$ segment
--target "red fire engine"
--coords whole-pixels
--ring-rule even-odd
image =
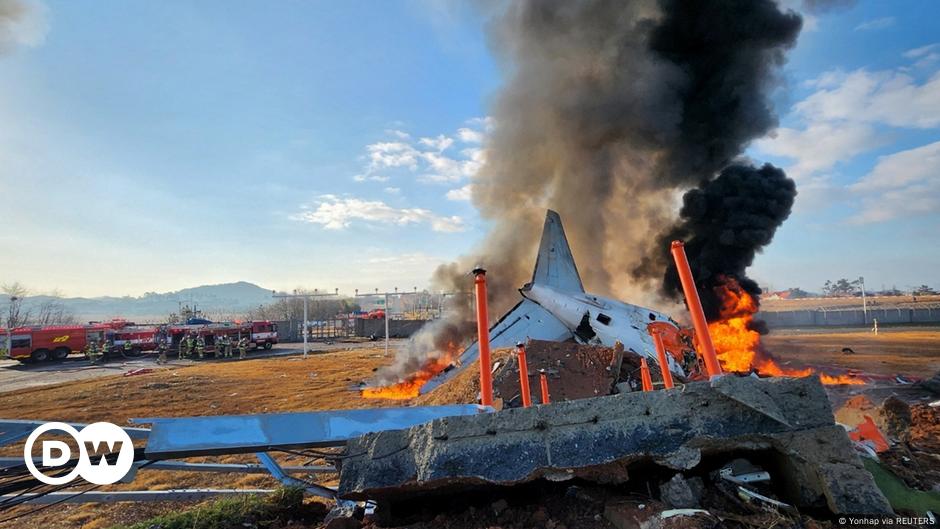
[[[110,336],[111,328],[106,325],[73,325],[69,326],[35,326],[14,328],[9,333],[12,344],[9,351],[10,358],[23,361],[27,360],[40,361],[65,359],[72,352],[83,351],[90,342],[100,342]]]
[[[130,358],[139,356],[144,352],[155,350],[159,341],[166,336],[170,350],[177,349],[181,340],[187,335],[202,336],[206,346],[205,352],[213,355],[216,351],[216,341],[226,334],[235,342],[243,337],[249,338],[250,347],[270,349],[278,342],[277,325],[269,321],[237,323],[215,323],[184,325],[138,325],[120,320],[114,320],[107,323],[98,323],[86,325],[56,326],[31,326],[12,329],[12,346],[8,356],[14,360],[40,362],[50,360],[61,361],[74,352],[83,352],[89,343],[107,340],[114,344],[111,353]],[[7,331],[0,329],[0,341],[5,343]],[[127,341],[133,345],[129,350],[123,346]]]

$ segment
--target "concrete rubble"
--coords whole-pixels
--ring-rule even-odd
[[[835,424],[825,391],[817,378],[758,379],[749,377],[724,376],[709,382],[694,382],[670,391],[638,392],[563,402],[529,408],[513,408],[490,414],[439,419],[406,429],[368,434],[350,441],[340,472],[339,496],[353,500],[375,500],[381,505],[439,495],[518,485],[540,481],[558,482],[576,478],[600,484],[613,485],[644,478],[646,473],[662,472],[667,483],[675,473],[706,474],[715,465],[745,455],[764,464],[771,473],[781,500],[803,508],[834,513],[892,513],[889,504],[859,461],[843,428]],[[695,496],[682,489],[676,504],[689,505]]]

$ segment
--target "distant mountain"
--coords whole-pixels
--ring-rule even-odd
[[[257,306],[273,302],[272,291],[251,283],[241,282],[199,286],[166,293],[149,292],[139,297],[58,298],[47,296],[29,296],[24,301],[24,308],[34,310],[45,301],[55,300],[63,304],[80,322],[109,320],[113,318],[141,321],[163,321],[169,314],[178,312],[180,304],[194,306],[211,319],[220,314],[231,315],[240,315]]]

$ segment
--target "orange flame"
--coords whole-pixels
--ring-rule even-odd
[[[777,376],[800,377],[808,376],[814,373],[813,369],[792,369],[781,366],[762,347],[760,333],[752,327],[753,318],[758,309],[755,299],[732,278],[725,278],[714,290],[722,301],[720,309],[720,320],[709,323],[709,331],[721,366],[724,371],[747,373],[754,371],[763,376]],[[846,375],[837,375],[819,374],[823,384],[865,384],[862,380]]]
[[[456,347],[449,347],[447,353],[439,357],[429,359],[418,371],[391,385],[380,387],[369,387],[361,390],[361,396],[365,398],[400,400],[407,400],[418,396],[421,388],[426,382],[451,365]]]

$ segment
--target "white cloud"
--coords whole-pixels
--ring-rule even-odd
[[[940,47],[940,43],[934,43],[909,50],[904,53],[903,56],[910,59],[914,59],[922,57],[927,55],[931,53],[939,47]]]
[[[483,139],[484,135],[481,131],[468,128],[460,128],[457,132],[458,137],[462,142],[469,143],[481,143]]]
[[[855,31],[865,31],[885,29],[894,26],[897,18],[889,16],[890,17],[885,17],[869,20],[860,24],[855,27]]]
[[[935,43],[909,50],[902,55],[909,59],[916,60],[914,66],[918,68],[928,68],[938,61],[940,58],[940,43]]]
[[[446,199],[453,201],[467,201],[471,200],[472,194],[472,184],[468,184],[464,186],[459,188],[449,190],[446,194]]]
[[[880,157],[872,170],[849,188],[861,198],[861,207],[859,212],[849,219],[852,222],[860,224],[878,222],[906,216],[940,212],[940,141],[919,147]]]
[[[488,133],[492,131],[495,126],[495,119],[489,115],[484,117],[478,117],[467,120],[467,124],[477,128],[482,128],[484,132]]]
[[[794,159],[795,163],[787,168],[787,173],[798,181],[815,173],[829,170],[839,162],[846,160],[880,145],[884,142],[878,137],[873,126],[863,123],[809,122],[804,129],[779,128],[770,136],[756,142],[755,147],[769,154]]]
[[[396,195],[400,194],[401,190],[400,188],[396,187],[385,187],[384,190],[386,193]]]
[[[921,84],[912,77],[900,71],[882,71],[872,72],[861,69],[850,73],[830,72],[816,80],[819,90],[795,106],[797,112],[808,119],[815,121],[829,121],[840,120],[861,122],[882,123],[897,127],[930,128],[940,125],[940,70]]]
[[[44,41],[49,29],[47,16],[48,8],[39,0],[0,0],[0,54],[21,46],[30,47],[41,45]]]
[[[454,142],[454,140],[441,134],[434,138],[424,137],[419,140],[420,144],[430,147],[440,152],[442,152],[451,146]]]
[[[294,216],[294,220],[319,224],[326,229],[339,230],[349,227],[353,221],[362,221],[369,224],[406,226],[412,224],[429,224],[434,232],[458,232],[464,229],[463,220],[457,216],[440,216],[428,210],[419,208],[395,208],[381,201],[372,201],[351,197],[340,197],[333,195],[322,195],[313,208]]]
[[[407,143],[401,142],[378,142],[367,146],[366,148],[370,162],[370,169],[398,167],[406,167],[412,169],[417,168],[417,164],[419,153],[414,147]]]
[[[900,67],[894,70],[872,71],[861,69],[850,72],[829,71],[803,84],[815,90],[810,96],[794,105],[792,112],[798,124],[793,127],[782,127],[755,143],[755,148],[762,152],[794,160],[785,170],[797,181],[800,196],[796,207],[823,207],[835,198],[853,197],[863,203],[862,211],[851,218],[851,222],[872,222],[893,218],[905,210],[902,204],[905,199],[920,205],[909,209],[919,211],[933,202],[937,195],[915,171],[903,171],[893,160],[906,158],[899,153],[882,159],[871,173],[849,188],[854,193],[847,193],[845,187],[835,184],[830,172],[856,157],[888,143],[892,135],[884,129],[889,127],[924,129],[940,126],[940,71],[921,80],[908,73],[909,67]],[[873,197],[875,182],[885,182],[886,166],[897,175],[907,175],[917,181],[908,187],[901,176],[896,176],[891,185],[881,191],[885,194],[884,205]],[[923,60],[932,55],[938,45],[927,45],[904,53],[906,58]],[[921,151],[913,150],[909,157],[922,156]]]
[[[387,176],[375,174],[370,174],[363,174],[355,175],[353,178],[354,181],[359,182],[371,181],[380,182],[385,182],[389,180],[389,177]]]
[[[456,182],[474,176],[481,166],[479,159],[483,154],[476,154],[477,159],[472,158],[464,160],[452,158],[433,152],[425,152],[421,154],[422,159],[427,162],[428,167],[428,171],[419,178],[424,181],[435,182]],[[466,154],[467,149],[462,153]]]
[[[423,137],[413,140],[408,132],[398,129],[386,129],[385,134],[397,137],[396,141],[381,141],[365,146],[367,163],[360,174],[352,177],[357,182],[373,181],[384,182],[390,180],[386,172],[392,172],[392,176],[396,176],[395,171],[408,171],[415,174],[419,182],[434,183],[453,183],[474,177],[485,162],[485,150],[479,147],[488,133],[493,128],[494,122],[490,117],[468,119],[465,127],[459,128],[455,136],[440,135]],[[451,148],[456,142],[455,138],[464,144],[463,148],[455,153]]]
[[[386,133],[396,137],[403,140],[407,140],[411,138],[411,135],[407,132],[401,130],[395,129],[386,129]]]

